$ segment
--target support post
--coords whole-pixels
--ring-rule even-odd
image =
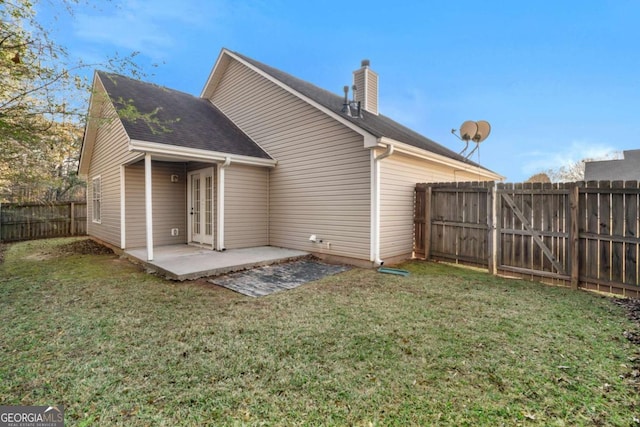
[[[571,288],[577,290],[579,286],[579,240],[578,217],[579,189],[577,184],[573,183],[569,189],[570,222],[569,239],[569,254],[570,266]]]
[[[430,256],[431,236],[431,203],[432,187],[428,186],[425,190],[424,213],[424,236],[423,234],[424,243],[423,241],[424,246],[425,260],[429,260]]]
[[[147,261],[153,261],[154,256],[153,249],[153,223],[152,200],[152,161],[150,153],[145,153],[145,205],[146,227]]]
[[[489,274],[496,275],[497,273],[497,231],[496,224],[497,220],[496,193],[496,183],[491,181],[487,197],[487,214],[488,236],[488,270]]]
[[[76,234],[75,231],[75,204],[74,202],[70,202],[70,235],[72,235],[72,236]]]
[[[224,234],[225,222],[225,169],[231,164],[231,158],[227,157],[223,163],[217,165],[217,177],[216,181],[217,187],[217,209],[216,216],[217,220],[216,229],[216,246],[218,251],[225,251],[225,238]]]

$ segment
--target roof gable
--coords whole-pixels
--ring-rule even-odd
[[[272,159],[265,151],[243,132],[209,101],[189,94],[115,74],[100,71],[96,73],[109,97],[121,116],[121,120],[130,139],[172,145],[192,149],[206,150],[265,159]],[[136,112],[132,115],[123,114],[130,108]]]

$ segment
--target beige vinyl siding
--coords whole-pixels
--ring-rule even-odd
[[[269,221],[268,217],[269,199],[269,170],[265,168],[231,164],[225,171],[225,231],[224,236],[226,249],[230,249],[269,245]]]
[[[157,162],[152,161],[153,238],[154,246],[187,243],[186,204],[186,168],[184,163]],[[139,162],[133,165],[125,167],[125,186],[126,248],[142,247],[146,245],[145,181],[145,171],[144,162]],[[179,228],[179,236],[171,236],[171,228]],[[171,183],[171,175],[178,175],[178,183]]]
[[[369,150],[363,147],[363,137],[236,61],[231,61],[212,98],[213,102],[234,122],[278,161],[277,166],[270,171],[269,216],[269,241],[271,245],[369,260],[370,254],[370,163]],[[322,246],[308,241],[311,234],[315,234],[325,242]],[[331,249],[327,248],[327,242],[331,242]]]
[[[118,247],[121,246],[120,232],[121,224],[120,208],[121,204],[120,193],[120,165],[129,162],[141,154],[129,151],[129,139],[121,123],[113,106],[110,102],[103,102],[100,118],[98,123],[94,148],[90,162],[90,166],[87,179],[89,183],[97,176],[101,176],[101,189],[102,193],[101,206],[101,223],[94,223],[91,219],[93,215],[91,202],[88,206],[88,234]],[[87,200],[92,200],[92,185],[87,186]],[[98,79],[94,91],[105,91]]]
[[[145,196],[145,181],[144,162],[125,167],[125,196],[126,248],[144,247],[146,243]]]
[[[413,249],[413,208],[414,188],[417,183],[434,182],[473,181],[486,180],[477,175],[438,164],[398,154],[394,154],[381,162],[381,195],[380,199],[381,211],[380,239],[381,251],[381,259],[403,256],[410,257]]]

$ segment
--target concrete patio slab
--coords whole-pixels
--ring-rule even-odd
[[[214,276],[247,269],[299,259],[309,255],[308,253],[302,251],[266,246],[238,249],[233,249],[222,252],[213,251],[210,249],[183,244],[164,246],[154,248],[154,261],[147,261],[147,252],[145,248],[126,250],[125,255],[141,263],[148,269],[156,272],[174,280],[191,280],[203,277]]]

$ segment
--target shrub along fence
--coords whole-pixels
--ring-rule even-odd
[[[640,251],[640,219],[640,190],[638,181],[591,181],[585,182],[551,184],[531,183],[519,184],[483,182],[419,184],[415,188],[414,253],[418,258],[439,259],[485,267],[493,274],[513,275],[568,286],[612,293],[634,297],[640,297],[640,273],[638,263]]]
[[[79,235],[86,235],[87,202],[77,202],[29,203],[10,203],[0,204],[0,242],[7,242]]]

